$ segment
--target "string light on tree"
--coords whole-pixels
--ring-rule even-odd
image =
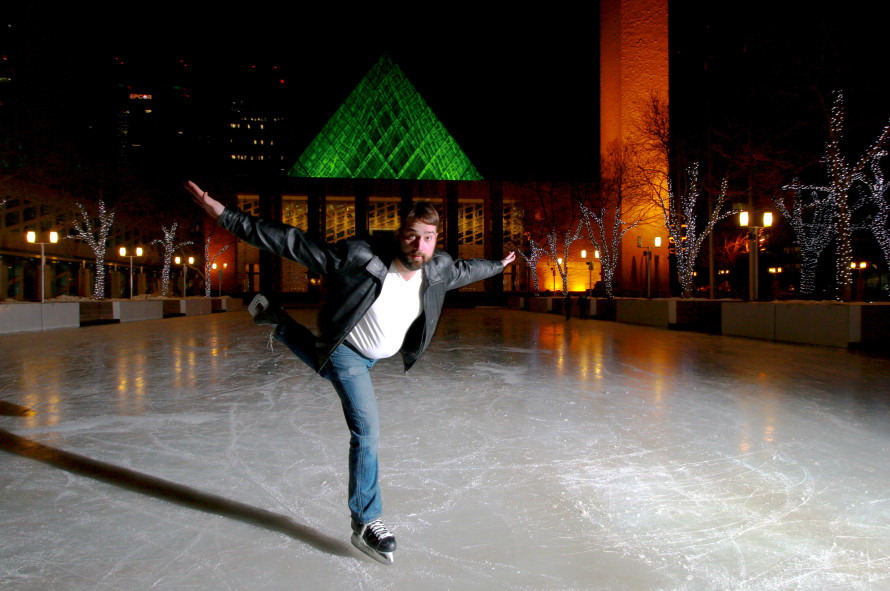
[[[185,241],[178,244],[175,243],[175,235],[178,223],[173,223],[169,229],[162,226],[162,230],[164,234],[164,239],[155,239],[151,244],[161,244],[164,248],[164,263],[162,273],[162,282],[161,297],[166,297],[169,291],[169,280],[173,256],[175,251],[180,248],[194,243],[190,241]]]
[[[520,250],[519,253],[525,260],[529,268],[532,278],[533,291],[534,295],[538,295],[540,290],[537,272],[537,264],[546,252],[544,248],[536,243],[533,239],[529,239],[529,254],[527,255]]]
[[[722,182],[720,191],[715,200],[713,209],[709,213],[704,229],[698,232],[695,208],[700,195],[699,174],[699,167],[696,163],[687,169],[688,191],[675,198],[673,192],[672,184],[668,179],[668,196],[658,200],[670,238],[674,244],[679,278],[684,297],[692,297],[694,282],[694,264],[704,240],[713,229],[717,222],[730,215],[730,212],[721,212],[724,204],[728,185],[726,179]]]
[[[87,212],[81,203],[76,204],[80,211],[72,225],[75,233],[67,237],[87,243],[95,255],[96,263],[96,271],[92,299],[103,299],[105,294],[105,256],[107,240],[114,220],[114,212],[107,211],[104,202],[100,200],[98,206],[98,213],[99,227],[95,232],[92,225],[92,217]]]
[[[890,125],[885,126],[877,138],[853,166],[849,164],[843,152],[842,145],[846,112],[844,105],[843,93],[836,91],[831,113],[829,136],[823,160],[827,167],[829,180],[828,185],[816,185],[798,186],[802,190],[809,190],[824,194],[831,204],[834,216],[834,225],[837,248],[835,267],[835,274],[838,299],[850,299],[853,277],[850,265],[853,259],[852,246],[852,215],[855,208],[850,202],[850,197],[856,183],[861,182],[866,169],[874,160],[890,139]]]
[[[775,205],[792,227],[795,235],[795,243],[800,247],[801,261],[800,294],[806,298],[815,294],[815,279],[819,258],[835,236],[834,209],[831,198],[820,198],[817,191],[806,192],[797,179],[790,185],[783,187],[784,190],[793,190],[796,194],[789,210],[783,197],[779,196],[774,198]]]
[[[205,297],[210,298],[211,296],[211,271],[215,266],[215,262],[218,256],[227,249],[231,245],[227,244],[211,258],[209,253],[211,236],[206,237],[204,253],[205,267],[205,271],[204,275],[205,279]]]
[[[874,236],[882,250],[886,264],[890,267],[890,228],[887,223],[890,219],[890,193],[888,193],[888,183],[885,179],[880,162],[888,153],[882,150],[877,153],[870,164],[871,178],[863,177],[863,181],[866,187],[867,200],[877,209],[876,213],[868,218],[865,226]]]
[[[557,252],[557,233],[555,230],[550,232],[547,236],[549,251],[551,258],[556,261],[556,265],[562,281],[562,292],[565,296],[569,293],[568,286],[568,262],[570,245],[579,239],[582,225],[580,221],[574,231],[566,231],[563,238],[563,255],[559,256]]]
[[[620,206],[616,205],[611,210],[613,214],[611,224],[604,221],[608,210],[604,206],[598,215],[583,204],[581,206],[582,222],[586,228],[589,239],[599,253],[601,268],[603,287],[607,298],[613,298],[613,283],[619,257],[621,242],[625,233],[641,222],[639,220],[629,225],[621,219]]]

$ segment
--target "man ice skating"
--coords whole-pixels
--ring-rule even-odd
[[[377,448],[379,432],[378,409],[369,370],[377,360],[401,353],[406,371],[412,367],[428,346],[438,323],[446,292],[498,274],[516,258],[512,251],[502,261],[452,259],[447,253],[436,250],[439,219],[436,209],[426,202],[417,202],[403,220],[396,240],[378,244],[359,239],[347,239],[331,245],[309,239],[302,231],[283,224],[261,220],[217,202],[190,180],[186,185],[198,204],[223,227],[252,245],[300,263],[326,279],[327,296],[318,313],[319,337],[298,323],[261,294],[248,307],[256,323],[273,325],[273,335],[320,375],[331,381],[341,400],[350,435],[348,503],[352,520],[352,544],[370,556],[384,563],[392,562],[396,545],[395,538],[381,522],[382,505],[378,482]]]

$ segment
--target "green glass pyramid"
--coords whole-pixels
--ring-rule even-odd
[[[396,179],[417,180],[483,180],[481,176],[414,87],[387,54],[380,58],[302,154],[288,174],[295,177]]]

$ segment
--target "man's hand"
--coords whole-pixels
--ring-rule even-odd
[[[185,184],[185,188],[192,194],[195,201],[203,209],[214,219],[218,219],[225,208],[222,204],[209,196],[206,191],[202,191],[194,182],[189,181]]]
[[[502,265],[506,268],[507,266],[515,260],[515,256],[516,256],[514,251],[510,251],[505,258],[501,260]]]

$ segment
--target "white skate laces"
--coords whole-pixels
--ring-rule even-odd
[[[376,542],[376,546],[380,546],[385,539],[390,538],[394,538],[394,536],[386,527],[380,518],[367,524],[366,527],[370,532],[374,542]],[[365,539],[369,536],[365,533]],[[371,543],[370,545],[374,546],[375,544]],[[373,540],[369,540],[370,543]]]

